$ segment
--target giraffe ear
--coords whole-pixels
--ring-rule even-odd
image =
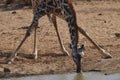
[[[83,51],[85,48],[85,43],[87,42],[85,42],[81,44],[79,48],[78,46],[78,54],[82,56],[80,57],[84,57],[84,52]]]
[[[68,48],[71,49],[72,49],[72,47],[71,43],[68,43]]]
[[[85,48],[85,46],[86,42],[85,42],[81,44],[79,48],[78,46],[78,50],[84,50]]]

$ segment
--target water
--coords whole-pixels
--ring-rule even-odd
[[[3,79],[1,80],[120,80],[120,74],[115,74],[105,75],[101,73],[95,72],[85,72],[81,74],[80,73],[76,74],[78,73],[72,73],[62,74],[48,75],[38,75],[40,76],[36,75],[38,76],[33,76],[23,77],[17,78]]]

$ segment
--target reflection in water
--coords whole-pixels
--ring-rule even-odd
[[[82,73],[78,73],[77,75],[76,73],[74,80],[83,80],[83,74]]]
[[[77,73],[79,74],[75,73],[71,73],[63,74],[59,74],[51,75],[53,74],[49,75],[46,75],[32,76],[17,78],[4,79],[0,79],[1,80],[120,80],[120,74],[119,73],[117,74],[105,75],[101,73],[95,72],[85,72],[83,73]]]

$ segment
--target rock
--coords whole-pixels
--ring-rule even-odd
[[[0,68],[0,73],[3,73],[6,72],[4,73],[8,72],[6,73],[10,72],[10,69],[2,67],[1,65]]]
[[[120,33],[115,33],[115,36],[118,38],[120,38]]]
[[[0,67],[0,73],[5,71],[4,70],[4,69],[1,65]]]

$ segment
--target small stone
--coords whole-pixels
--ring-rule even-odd
[[[102,13],[97,14],[100,15],[102,15]]]
[[[0,73],[6,72],[4,73],[9,72],[10,72],[10,69],[2,67],[1,65],[0,67]]]
[[[120,33],[115,33],[115,36],[118,38],[120,38]]]
[[[12,14],[16,14],[16,11],[13,11]]]
[[[3,72],[4,72],[4,68],[0,66],[0,73]]]

